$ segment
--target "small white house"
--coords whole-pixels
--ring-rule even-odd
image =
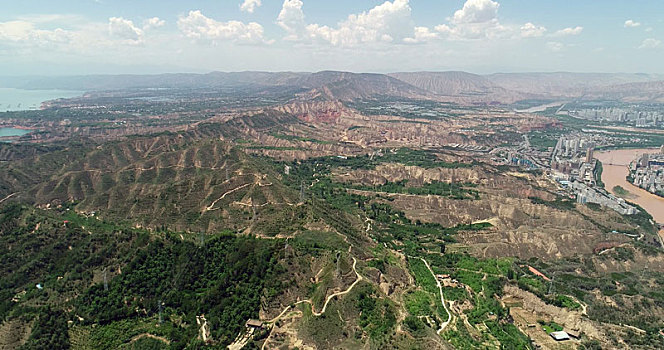
[[[570,340],[570,336],[566,332],[562,331],[554,331],[556,332],[552,332],[549,334],[554,340],[559,341]]]

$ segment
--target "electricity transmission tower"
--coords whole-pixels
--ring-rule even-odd
[[[107,267],[104,267],[103,274],[104,291],[108,291],[108,287],[107,272]]]
[[[159,314],[159,324],[162,324],[163,322],[163,304],[161,298],[158,302]]]

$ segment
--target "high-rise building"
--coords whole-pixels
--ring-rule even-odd
[[[586,163],[591,163],[593,159],[594,153],[594,149],[592,146],[588,148],[586,152]]]
[[[641,158],[640,166],[644,168],[647,168],[649,163],[649,156],[646,152]]]

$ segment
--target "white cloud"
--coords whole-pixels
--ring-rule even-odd
[[[130,21],[122,18],[113,17],[106,22],[93,22],[81,17],[61,15],[33,15],[23,17],[19,20],[15,21],[0,23],[0,49],[14,57],[19,61],[41,60],[54,62],[61,61],[75,61],[81,57],[96,57],[100,63],[106,59],[116,63],[120,59],[127,59],[131,55],[139,52],[134,46],[138,44],[144,44],[144,32]],[[127,44],[133,46],[128,49]]]
[[[624,27],[627,28],[639,27],[642,24],[639,22],[637,22],[630,19],[624,22]]]
[[[306,24],[301,0],[285,0],[276,23],[289,34],[283,39],[310,42],[323,42],[334,46],[349,47],[361,44],[382,43],[419,43],[434,39],[439,36],[427,28],[414,26],[411,16],[411,8],[408,0],[399,0],[387,1],[367,11],[357,14],[352,14],[335,26],[329,26],[317,24]]]
[[[288,40],[295,40],[298,38],[298,34],[304,31],[305,25],[304,18],[304,14],[302,9],[303,3],[301,0],[284,0],[282,7],[277,19],[277,24],[289,34],[286,38]]]
[[[499,3],[491,0],[467,0],[462,9],[456,11],[451,21],[456,24],[469,23],[485,23],[497,19],[497,14],[499,6]]]
[[[581,34],[584,28],[580,26],[577,26],[573,28],[571,27],[565,28],[557,31],[551,35],[553,37],[557,37],[572,36]]]
[[[153,17],[148,19],[143,22],[143,30],[148,30],[154,28],[158,28],[164,26],[166,22],[158,17]]]
[[[414,33],[413,37],[405,38],[403,42],[410,43],[421,43],[430,41],[435,39],[439,37],[438,33],[431,32],[428,27],[414,27]]]
[[[546,47],[549,51],[556,52],[560,52],[564,50],[565,46],[563,43],[559,42],[548,42],[546,43]]]
[[[494,39],[506,37],[514,30],[501,24],[496,20],[484,23],[471,23],[460,25],[454,25],[450,26],[445,24],[438,25],[434,29],[444,35],[447,39],[454,40],[466,40],[489,39]]]
[[[129,43],[136,44],[140,44],[143,40],[143,30],[135,26],[133,22],[130,20],[125,19],[121,17],[110,17],[108,27],[110,37],[118,38],[124,40]]]
[[[451,40],[461,40],[484,39],[488,38],[492,39],[507,36],[513,29],[501,24],[498,19],[498,15],[499,3],[489,0],[467,0],[464,4],[462,8],[456,11],[450,20],[450,24],[441,24],[436,26],[435,30],[442,34],[447,38]]]
[[[220,22],[203,15],[200,10],[192,11],[186,16],[182,16],[178,19],[177,26],[185,37],[196,40],[216,42],[226,40],[241,43],[270,43],[264,39],[264,31],[262,26],[255,22],[245,23],[233,20],[226,22]]]
[[[25,40],[29,38],[34,30],[34,24],[26,21],[10,21],[8,22],[0,23],[0,40],[19,41]]]
[[[314,24],[308,25],[306,29],[307,35],[312,39],[320,39],[336,46],[352,46],[363,43],[390,42],[402,42],[408,38],[412,38],[415,34],[415,29],[412,24],[411,11],[408,0],[394,0],[393,2],[387,1],[366,12],[349,15],[347,19],[339,23],[336,28]],[[421,35],[430,36],[420,29],[420,40],[425,38]]]
[[[658,48],[662,46],[662,41],[657,39],[652,38],[648,38],[643,41],[639,47],[639,49],[649,49]]]
[[[547,30],[545,27],[541,26],[537,26],[530,22],[529,22],[520,27],[521,35],[521,37],[525,38],[540,37],[544,35]]]
[[[16,21],[0,22],[0,42],[5,41],[17,44],[42,46],[52,43],[61,43],[69,41],[71,38],[71,33],[61,28],[57,28],[53,30],[46,30],[38,29],[33,22],[21,20]]]
[[[254,12],[256,8],[260,7],[262,5],[262,1],[260,0],[244,0],[244,1],[240,6],[240,10],[244,12],[252,13]]]

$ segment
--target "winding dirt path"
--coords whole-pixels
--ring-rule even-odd
[[[315,316],[321,316],[325,312],[328,305],[331,300],[335,297],[347,294],[361,281],[363,280],[363,277],[358,273],[356,269],[356,265],[357,261],[355,257],[352,258],[354,262],[352,268],[356,275],[357,279],[345,291],[334,293],[328,296],[324,305],[320,312],[317,313],[314,309],[313,304],[309,301],[312,307],[312,314]]]
[[[350,293],[355,286],[364,279],[356,270],[357,259],[353,256],[353,264],[352,268],[355,273],[357,277],[355,281],[345,290],[340,292],[334,293],[327,297],[324,305],[320,312],[315,312],[313,302],[309,299],[299,301],[291,305],[289,305],[277,316],[269,321],[265,321],[266,324],[272,324],[276,322],[288,312],[293,306],[298,305],[304,303],[311,305],[312,313],[314,316],[318,317],[324,314],[329,303],[333,298],[339,296],[344,295]],[[272,329],[269,335],[265,340],[260,350],[264,350],[272,334]]]
[[[20,193],[21,192],[17,192],[13,193],[0,200],[0,203],[2,203],[12,197]]]
[[[273,323],[279,320],[291,307],[302,303],[306,303],[311,305],[312,309],[312,314],[317,317],[325,313],[327,307],[330,301],[335,297],[343,295],[350,293],[355,286],[364,279],[356,270],[357,259],[353,256],[353,264],[352,268],[357,277],[355,281],[345,290],[340,292],[334,293],[328,296],[320,312],[315,312],[313,303],[310,299],[302,300],[297,302],[292,305],[287,306],[280,314],[271,320],[264,322],[267,323]]]
[[[129,343],[133,343],[143,338],[150,338],[158,340],[165,343],[165,344],[170,345],[171,341],[163,337],[154,335],[149,333],[142,333],[132,338]]]
[[[437,334],[441,335],[440,334],[449,324],[451,322],[452,316],[451,312],[449,311],[445,302],[444,295],[443,296],[442,286],[429,264],[425,259],[420,257],[419,259],[424,263],[436,282],[438,289],[439,289],[440,297],[441,302],[445,310],[448,315],[448,319],[444,322],[442,323],[440,327],[437,331]]]
[[[205,211],[210,211],[215,210],[214,207],[218,202],[224,198],[229,194],[239,190],[243,188],[254,184],[250,183],[247,183],[247,184],[242,185],[234,189],[230,190],[226,192],[220,197],[214,201],[207,207],[206,206]]]

